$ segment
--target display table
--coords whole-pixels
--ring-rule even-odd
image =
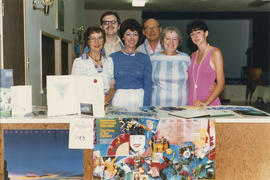
[[[254,102],[259,98],[263,99],[262,100],[265,104],[269,102],[270,102],[270,86],[264,86],[258,85],[255,90],[252,96],[252,101]]]
[[[270,172],[268,167],[270,163],[270,137],[270,117],[247,117],[243,118],[237,117],[224,117],[222,118],[216,118],[216,147],[215,170],[215,179],[259,179],[268,179],[270,176]],[[64,116],[60,117],[43,117],[21,118],[12,118],[0,119],[0,165],[1,169],[0,174],[0,179],[3,179],[4,175],[4,143],[5,139],[3,138],[5,130],[12,129],[69,129],[69,124],[78,121],[91,121],[94,119],[84,116]],[[93,150],[83,150],[83,157],[84,179],[86,180],[92,179],[93,174]]]

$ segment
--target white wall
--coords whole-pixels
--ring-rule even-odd
[[[241,78],[241,67],[247,65],[247,59],[245,53],[250,43],[250,20],[205,20],[209,28],[209,34],[208,39],[211,45],[218,47],[222,51],[224,60],[224,69],[226,78]],[[182,48],[184,52],[190,53],[188,49],[186,44],[188,37],[185,32],[187,23],[191,21],[187,20],[160,20],[161,25],[164,27],[171,25],[175,26],[179,28],[182,34],[182,38],[183,40],[182,44]]]
[[[123,21],[128,18],[132,18],[136,19],[140,24],[141,22],[141,11],[139,10],[109,10],[103,9],[105,10],[85,10],[84,13],[84,27],[87,28],[89,26],[100,26],[100,19],[101,15],[107,11],[113,11],[117,12],[120,17],[121,21]]]
[[[26,56],[29,60],[29,67],[27,71],[27,80],[28,84],[32,85],[33,101],[33,105],[42,105],[42,97],[40,85],[40,78],[41,80],[40,71],[41,54],[40,39],[40,32],[43,31],[57,37],[62,38],[69,41],[73,40],[74,36],[72,33],[72,29],[77,27],[83,25],[84,7],[85,0],[64,0],[64,31],[60,31],[56,29],[56,3],[50,9],[49,15],[47,16],[44,15],[43,11],[33,10],[32,4],[32,0],[26,0],[25,14],[26,32]]]

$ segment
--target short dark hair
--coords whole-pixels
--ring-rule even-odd
[[[87,41],[88,43],[88,38],[91,34],[96,33],[101,33],[103,37],[104,41],[105,44],[106,38],[105,33],[103,29],[97,26],[89,26],[86,30],[84,34],[84,40],[85,46],[88,46]]]
[[[106,11],[100,18],[100,23],[102,26],[103,22],[103,18],[106,16],[110,15],[114,15],[117,19],[117,21],[119,25],[121,24],[121,20],[119,16],[116,12],[110,11]]]
[[[188,24],[187,23],[186,32],[189,36],[190,34],[191,33],[194,31],[199,30],[208,31],[208,27],[204,21],[202,20],[195,20],[193,21]]]
[[[137,31],[139,35],[139,40],[142,34],[142,27],[138,21],[134,19],[130,18],[122,22],[121,27],[120,25],[120,29],[119,31],[121,40],[123,41],[123,38],[124,34],[128,29],[132,31]]]

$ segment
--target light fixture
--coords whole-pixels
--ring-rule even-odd
[[[132,6],[135,7],[144,7],[146,2],[146,0],[132,0]]]
[[[33,9],[36,10],[40,10],[44,11],[44,14],[47,15],[49,14],[49,8],[54,4],[54,0],[33,0],[32,5],[33,5]],[[40,2],[40,3],[43,7],[44,8],[38,7],[38,2]]]

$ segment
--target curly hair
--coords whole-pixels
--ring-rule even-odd
[[[132,31],[137,31],[139,35],[139,39],[141,38],[142,32],[142,27],[139,22],[134,19],[130,18],[131,19],[125,19],[127,20],[123,21],[120,27],[119,33],[120,35],[121,40],[123,41],[123,38],[124,34],[128,29]]]
[[[104,41],[105,44],[106,38],[105,33],[103,29],[97,26],[89,26],[85,32],[84,35],[84,42],[85,46],[88,46],[87,41],[88,43],[88,38],[91,34],[96,33],[101,33],[103,37]]]

